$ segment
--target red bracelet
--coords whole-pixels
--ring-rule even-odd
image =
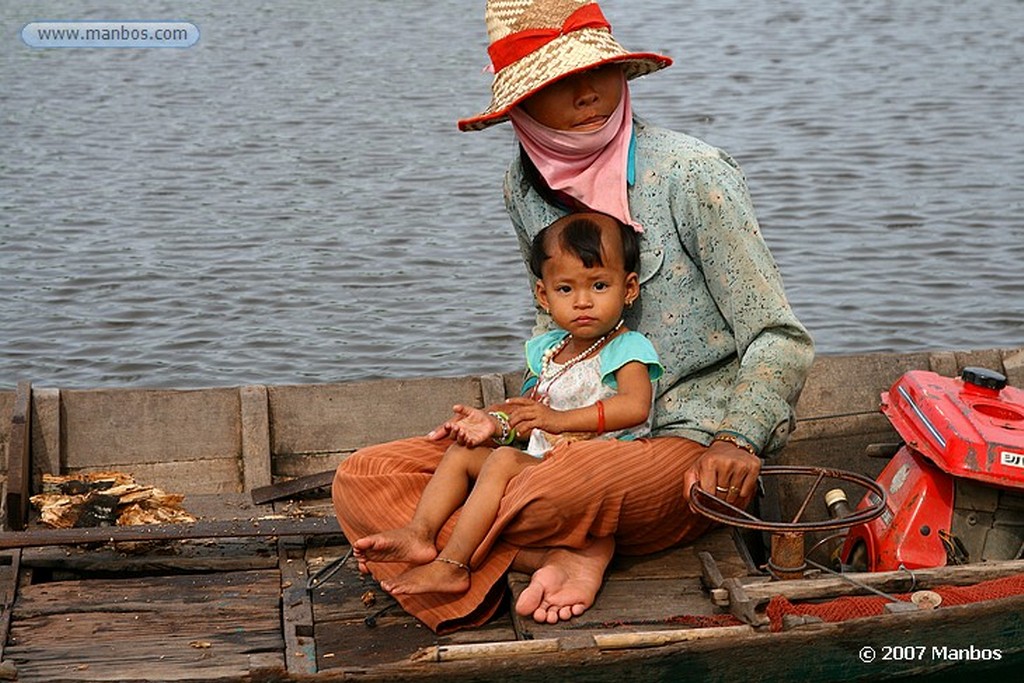
[[[597,434],[600,435],[604,433],[605,427],[605,415],[603,402],[599,399],[596,403],[598,416],[597,423]]]

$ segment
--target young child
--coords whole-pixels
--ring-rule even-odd
[[[663,371],[654,348],[644,336],[623,327],[623,310],[638,297],[638,238],[634,229],[605,214],[588,213],[565,216],[542,230],[532,242],[530,266],[537,279],[536,298],[560,329],[535,337],[526,343],[528,374],[523,397],[512,399],[492,412],[456,405],[454,417],[429,435],[433,438],[449,437],[454,440],[425,489],[409,525],[356,540],[352,549],[359,560],[402,561],[417,565],[380,585],[391,594],[462,593],[470,588],[471,559],[497,517],[500,499],[509,481],[526,468],[541,463],[546,454],[564,442],[583,438],[630,439],[649,434],[652,418],[653,386]],[[438,531],[461,504],[462,510],[447,545],[438,553],[435,544]],[[519,435],[530,437],[525,452],[511,447]]]

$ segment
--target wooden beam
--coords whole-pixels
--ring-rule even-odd
[[[331,486],[336,471],[334,469],[306,476],[299,477],[275,484],[252,489],[252,499],[254,504],[263,504],[302,493],[319,488]]]
[[[191,524],[175,524],[53,529],[34,529],[25,531],[0,533],[0,549],[131,541],[175,540],[205,538],[234,538],[280,536],[330,535],[342,534],[336,519],[332,517],[313,517],[307,518],[226,520],[222,521],[202,521]]]
[[[310,594],[306,587],[308,576],[308,570],[305,555],[305,543],[295,539],[278,539],[279,566],[281,578],[282,618],[286,666],[289,674],[313,674],[317,672],[317,650],[314,636],[313,613]]]
[[[28,514],[31,478],[31,385],[30,381],[20,381],[17,386],[14,406],[12,412],[10,438],[8,448],[8,477],[5,503],[6,507],[5,530],[20,530],[25,528]]]
[[[60,390],[53,388],[42,388],[34,387],[32,391],[31,401],[32,405],[31,431],[32,484],[34,491],[42,490],[42,474],[58,475],[62,474],[61,458],[62,446],[61,441]]]
[[[481,391],[483,407],[487,407],[504,402],[506,398],[504,379],[502,375],[498,374],[488,374],[480,376]]]
[[[243,482],[244,490],[252,490],[272,483],[268,395],[267,388],[262,385],[253,385],[240,388],[241,436]]]
[[[811,600],[869,593],[869,588],[889,593],[900,593],[932,588],[943,585],[952,586],[974,585],[983,581],[1024,573],[1024,560],[1009,560],[923,569],[890,571],[871,573],[852,573],[841,576],[826,575],[819,578],[784,581],[766,580],[746,583],[742,586],[748,597],[756,602],[765,602],[776,596],[782,596],[792,600]]]
[[[16,598],[20,575],[21,556],[22,550],[15,550],[9,554],[0,557],[0,592],[2,592],[2,600],[0,616],[0,661],[4,660],[3,655],[10,631],[11,623],[11,617]]]

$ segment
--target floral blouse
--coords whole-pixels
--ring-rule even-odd
[[[629,204],[632,217],[645,228],[641,236],[640,297],[626,313],[625,323],[651,340],[666,371],[657,385],[653,434],[682,436],[708,445],[719,434],[731,435],[765,455],[782,447],[794,425],[793,409],[813,358],[813,341],[790,309],[776,263],[762,237],[741,169],[729,155],[695,138],[635,121]],[[526,262],[533,236],[567,211],[544,201],[528,181],[518,154],[505,175],[504,199]],[[535,335],[554,327],[549,317],[540,310]]]

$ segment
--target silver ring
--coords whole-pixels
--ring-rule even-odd
[[[727,493],[732,489],[728,488],[725,488],[716,485],[716,491],[720,493]]]

